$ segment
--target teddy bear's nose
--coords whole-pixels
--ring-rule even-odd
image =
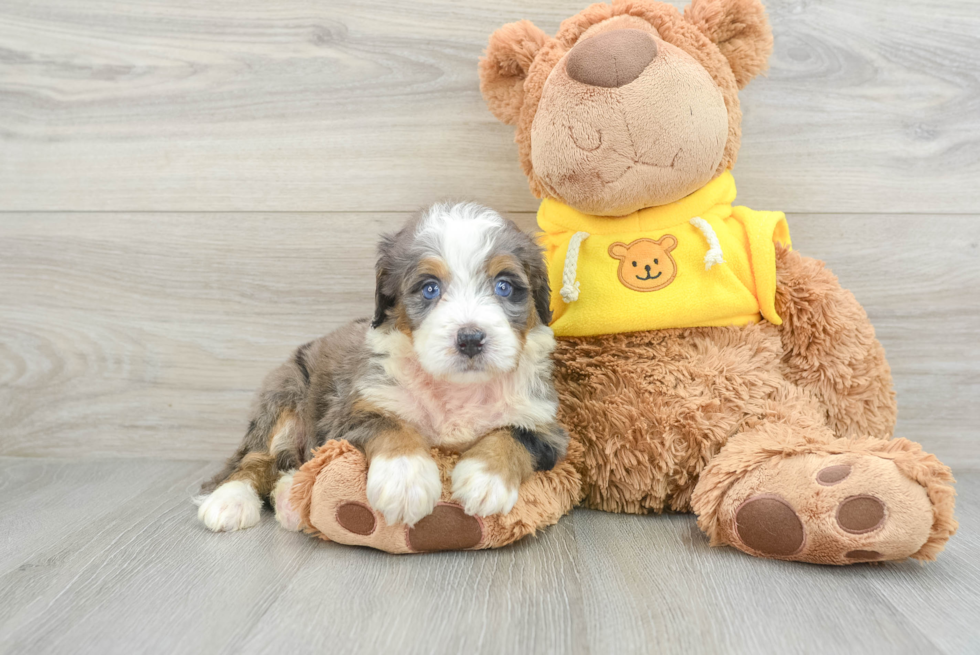
[[[610,88],[622,87],[636,79],[657,55],[657,45],[652,36],[642,30],[626,28],[610,31],[582,41],[574,46],[567,57],[566,70],[571,78],[587,85]]]

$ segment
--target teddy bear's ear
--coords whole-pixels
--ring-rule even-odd
[[[523,20],[505,25],[491,35],[485,55],[480,61],[479,67],[481,92],[491,112],[502,122],[513,125],[517,123],[524,98],[524,80],[535,57],[548,38],[544,32],[527,20]]]
[[[753,78],[767,68],[767,61],[772,49],[773,42],[771,30],[764,8],[759,0],[694,0],[684,11],[684,16],[719,47],[722,54],[727,58],[739,88],[743,88]]]

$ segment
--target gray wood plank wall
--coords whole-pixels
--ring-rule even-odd
[[[588,2],[397,0],[338,3],[231,1],[5,0],[0,6],[0,455],[77,457],[142,456],[189,459],[224,457],[240,437],[249,396],[267,370],[299,344],[371,309],[373,240],[422,204],[450,195],[484,201],[531,227],[535,205],[519,168],[510,128],[495,123],[477,92],[476,61],[491,31],[505,22],[528,17],[550,32]],[[901,402],[899,434],[920,441],[956,468],[980,466],[980,344],[980,13],[972,0],[932,0],[916,3],[774,0],[767,3],[777,39],[770,72],[743,92],[744,140],[736,175],[744,205],[788,211],[797,249],[826,260],[865,305],[889,353]]]

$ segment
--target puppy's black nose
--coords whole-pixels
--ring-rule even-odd
[[[456,343],[458,351],[466,356],[471,358],[476,356],[482,351],[486,336],[484,331],[474,328],[462,328],[457,332]]]
[[[649,273],[651,270],[651,266],[649,265],[645,265],[645,270]]]

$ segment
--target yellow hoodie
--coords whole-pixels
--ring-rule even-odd
[[[701,189],[672,204],[644,209],[618,218],[587,215],[554,200],[544,199],[537,215],[548,262],[554,316],[552,326],[557,336],[584,336],[680,327],[743,325],[765,319],[777,325],[782,322],[775,310],[776,271],[774,243],[792,245],[784,213],[755,211],[731,204],[737,195],[733,177],[727,171]]]

